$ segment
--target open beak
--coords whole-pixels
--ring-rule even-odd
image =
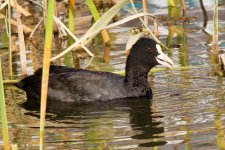
[[[166,55],[162,52],[161,46],[158,44],[156,44],[156,47],[159,54],[156,58],[157,62],[162,65],[169,68],[172,68],[174,65],[173,61]]]

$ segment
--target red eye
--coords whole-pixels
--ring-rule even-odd
[[[150,52],[152,52],[154,50],[151,48],[146,49]]]

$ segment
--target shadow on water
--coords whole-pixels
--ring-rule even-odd
[[[88,128],[97,128],[97,126],[106,125],[108,129],[110,126],[114,129],[118,128],[119,126],[115,124],[108,125],[106,121],[105,123],[105,119],[118,119],[118,114],[122,116],[120,116],[122,119],[124,114],[129,115],[129,123],[131,130],[138,134],[131,135],[129,138],[132,139],[140,140],[137,145],[141,147],[152,147],[164,145],[168,142],[158,139],[164,136],[156,136],[159,134],[164,133],[164,127],[162,127],[160,121],[154,121],[158,118],[162,118],[162,116],[158,116],[154,114],[151,108],[152,101],[146,98],[133,98],[131,99],[125,99],[113,100],[109,102],[95,104],[91,104],[79,105],[70,103],[60,102],[48,104],[47,109],[48,114],[47,116],[47,120],[53,122],[66,124],[67,128],[69,126],[73,128],[78,128],[75,126],[79,125],[85,125],[79,129],[82,130],[86,130],[88,125]],[[27,115],[33,116],[39,118],[38,108],[31,105],[26,102],[20,106],[28,110]],[[106,136],[101,140],[106,140],[104,138],[112,140],[112,141],[118,137],[114,137]],[[97,141],[101,139],[101,136],[98,136],[91,140]],[[51,126],[50,127],[46,126],[47,129],[56,128]],[[75,140],[70,141],[60,141],[63,142],[75,142]],[[109,131],[109,136],[111,132],[116,132],[114,131]],[[81,120],[86,120],[85,123]],[[91,119],[93,121],[87,121]],[[93,122],[99,122],[97,124]]]

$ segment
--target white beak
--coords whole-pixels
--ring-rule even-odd
[[[156,58],[157,62],[162,65],[169,68],[172,68],[174,65],[173,61],[166,55],[162,52],[162,49],[160,45],[158,44],[156,44],[156,47],[159,54]]]

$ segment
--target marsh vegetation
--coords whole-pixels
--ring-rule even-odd
[[[116,1],[101,1],[97,0],[77,1],[72,0],[64,1],[35,1],[31,0],[25,1],[8,0],[10,1],[0,1],[0,68],[1,72],[0,77],[1,121],[2,127],[0,147],[6,149],[109,149],[136,149],[140,148],[165,149],[196,149],[200,147],[204,149],[225,149],[224,134],[224,122],[225,114],[224,110],[225,98],[224,64],[225,60],[223,52],[224,48],[225,30],[224,18],[225,12],[225,2],[221,0],[170,0],[130,1],[126,0]],[[176,64],[174,68],[170,70],[158,67],[149,72],[149,82],[153,90],[154,96],[150,101],[141,99],[126,100],[122,103],[78,106],[61,102],[51,106],[46,106],[46,93],[48,84],[43,84],[41,105],[41,109],[22,105],[27,100],[24,92],[16,88],[13,84],[43,66],[43,83],[47,83],[49,66],[53,64],[92,70],[114,72],[123,75],[126,56],[129,52],[129,42],[141,35],[151,37],[164,47],[164,51]]]

